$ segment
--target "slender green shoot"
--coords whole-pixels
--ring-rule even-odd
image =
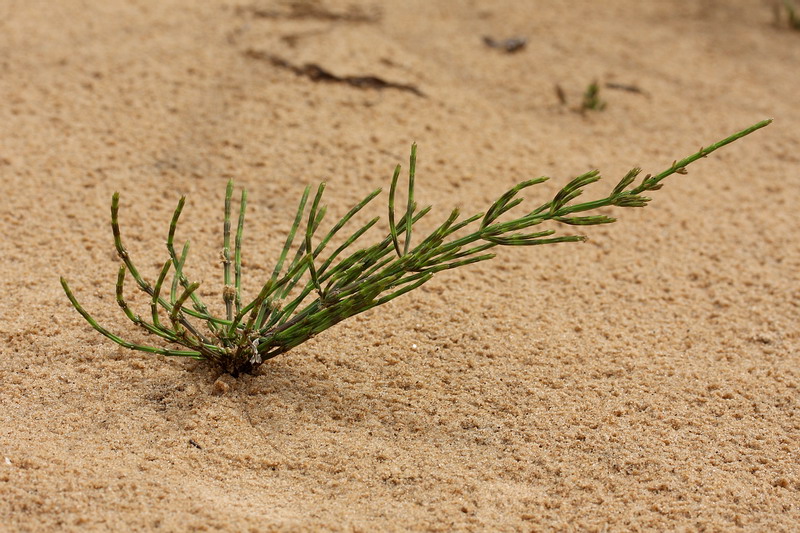
[[[231,262],[230,254],[231,212],[231,202],[234,186],[233,181],[230,179],[227,185],[224,206],[223,246],[222,253],[223,275],[223,298],[226,310],[226,314],[227,320],[232,320],[233,316],[233,303],[235,291],[231,284],[230,270]]]

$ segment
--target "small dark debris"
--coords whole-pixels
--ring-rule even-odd
[[[523,37],[514,37],[498,40],[488,36],[484,36],[483,39],[484,44],[489,47],[505,51],[507,53],[515,53],[523,49],[527,43],[527,39]]]
[[[558,84],[555,84],[554,87],[555,92],[560,104],[562,105],[566,105],[567,103],[567,97],[565,92],[562,87]]]
[[[344,11],[332,11],[309,0],[293,0],[282,8],[269,9],[252,6],[242,6],[236,9],[238,14],[248,14],[255,18],[301,20],[340,21],[354,23],[373,23],[380,20],[381,16],[379,11],[369,13],[355,6],[351,7]]]
[[[251,49],[244,52],[245,56],[254,59],[266,61],[277,67],[289,70],[299,76],[304,76],[315,82],[341,83],[362,89],[394,89],[409,92],[421,97],[426,97],[416,86],[387,81],[374,75],[358,76],[338,76],[318,65],[313,63],[307,63],[301,66],[292,64],[280,57]]]
[[[633,85],[617,83],[613,82],[606,82],[605,85],[606,88],[614,90],[620,90],[638,94],[645,94],[643,90],[637,86]]]
[[[316,30],[318,31],[313,31],[293,33],[281,36],[280,39],[290,47],[295,48],[301,39],[311,36],[321,34],[326,32],[328,30]]]
[[[197,442],[192,439],[189,439],[188,443],[192,446],[198,449],[201,449],[202,451],[202,448]]]

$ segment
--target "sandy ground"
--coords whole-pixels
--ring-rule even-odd
[[[59,1],[0,1],[0,183],[2,187],[0,395],[0,531],[42,531],[575,530],[797,531],[800,526],[800,335],[800,251],[797,216],[800,206],[800,33],[777,25],[771,3],[747,0],[391,2]],[[548,174],[553,180],[527,192],[535,206],[575,175],[599,167],[608,178],[586,192],[599,197],[635,164],[656,173],[684,155],[769,116],[775,123],[671,177],[647,209],[625,209],[615,225],[587,228],[589,243],[502,250],[494,261],[442,274],[421,289],[340,325],[234,382],[199,363],[124,350],[92,330],[68,304],[57,278],[66,275],[84,305],[112,330],[148,343],[113,302],[117,264],[108,223],[110,194],[121,191],[123,232],[145,278],[154,279],[165,257],[163,244],[175,201],[189,195],[179,235],[194,244],[188,267],[209,300],[219,294],[222,198],[228,178],[251,192],[243,262],[247,294],[252,296],[272,269],[304,184],[327,180],[329,213],[341,215],[369,189],[388,185],[394,164],[406,162],[412,141],[419,143],[417,199],[435,205],[428,230],[455,206],[477,213],[519,180]],[[582,92],[595,79],[607,109],[578,114]],[[526,48],[511,54],[484,45],[483,38],[527,37]],[[352,77],[375,77],[390,84],[360,86]],[[385,215],[385,195],[367,215]],[[323,71],[352,83],[318,79]]]

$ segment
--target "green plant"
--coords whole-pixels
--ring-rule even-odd
[[[600,111],[604,110],[606,106],[606,102],[600,99],[599,93],[601,92],[598,84],[595,80],[594,82],[590,83],[584,93],[580,111],[584,112],[588,110],[596,111]]]
[[[580,213],[606,207],[643,207],[651,200],[642,193],[659,189],[664,179],[673,174],[685,174],[687,165],[771,123],[767,119],[696,152],[655,175],[646,175],[639,184],[630,188],[642,170],[636,167],[625,175],[607,197],[582,203],[572,203],[583,191],[584,187],[601,179],[597,169],[576,177],[546,202],[514,219],[500,220],[523,201],[516,196],[523,190],[547,180],[543,177],[524,181],[504,193],[487,211],[460,220],[457,208],[430,234],[412,246],[413,226],[430,211],[430,206],[418,211],[414,197],[416,146],[411,149],[407,202],[401,219],[396,220],[395,201],[401,166],[395,168],[388,199],[388,234],[376,244],[345,254],[380,218],[374,218],[346,237],[324,260],[322,254],[348,222],[382,191],[372,191],[319,239],[317,234],[327,209],[321,204],[325,183],[320,184],[307,210],[311,187],[305,188],[290,231],[270,278],[251,302],[243,304],[241,289],[242,270],[241,251],[247,193],[242,191],[231,256],[231,206],[234,186],[229,181],[225,196],[223,242],[223,287],[224,317],[213,316],[197,293],[198,283],[189,280],[184,271],[189,245],[187,241],[179,254],[174,245],[177,224],[185,203],[185,196],[180,199],[171,221],[167,238],[168,256],[154,284],[143,279],[122,242],[118,218],[119,193],[112,195],[111,224],[117,253],[121,260],[116,286],[116,300],[128,319],[147,332],[186,349],[161,348],[129,342],[104,328],[79,304],[63,276],[60,282],[71,303],[93,328],[123,347],[170,356],[184,356],[205,360],[236,376],[243,372],[251,373],[265,361],[291,349],[342,320],[385,303],[426,283],[435,273],[494,258],[494,254],[486,252],[498,246],[520,246],[582,241],[583,235],[555,235],[553,229],[522,232],[548,221],[580,226],[610,223],[616,220],[603,214],[575,216]],[[132,311],[124,297],[124,284],[128,273],[150,300],[150,321]],[[289,253],[299,232],[300,241],[293,254]],[[203,331],[197,322],[206,323]],[[166,282],[171,269],[171,282]]]
[[[783,0],[782,5],[785,12],[788,25],[791,29],[796,30],[800,30],[800,15],[798,15],[797,11],[794,4],[792,0]],[[776,7],[777,17],[779,21],[781,18],[780,7]]]

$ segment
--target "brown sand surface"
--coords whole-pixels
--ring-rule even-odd
[[[510,0],[367,2],[338,1],[5,1],[0,3],[0,183],[2,187],[0,341],[0,531],[21,531],[596,530],[797,531],[800,527],[800,244],[800,33],[776,24],[771,2],[736,0],[519,2]],[[587,228],[589,243],[502,249],[495,260],[439,275],[421,289],[337,326],[236,381],[193,361],[124,350],[90,328],[68,303],[57,280],[63,274],[97,320],[136,342],[154,342],[126,321],[113,299],[117,265],[108,224],[110,195],[121,191],[123,232],[144,276],[153,280],[165,258],[163,243],[176,200],[188,195],[178,239],[191,238],[190,276],[206,281],[200,294],[219,303],[222,196],[228,178],[250,191],[244,265],[246,294],[252,297],[272,270],[304,185],[326,180],[330,215],[341,215],[370,189],[387,186],[395,163],[406,163],[411,142],[419,143],[417,199],[435,206],[426,230],[443,220],[453,206],[477,213],[517,181],[547,174],[554,179],[527,192],[531,205],[538,205],[576,174],[598,167],[608,179],[589,187],[587,197],[605,194],[632,165],[654,173],[703,146],[769,116],[775,123],[672,176],[647,209],[616,210],[617,224]],[[599,82],[605,111],[578,113],[582,92],[593,79]],[[399,87],[362,86],[311,78],[322,69],[337,77],[377,77]],[[486,46],[482,38],[527,37],[525,49],[511,54]],[[364,216],[385,215],[385,195]],[[635,86],[640,93],[607,87],[607,83]],[[142,314],[148,302],[130,296]]]

